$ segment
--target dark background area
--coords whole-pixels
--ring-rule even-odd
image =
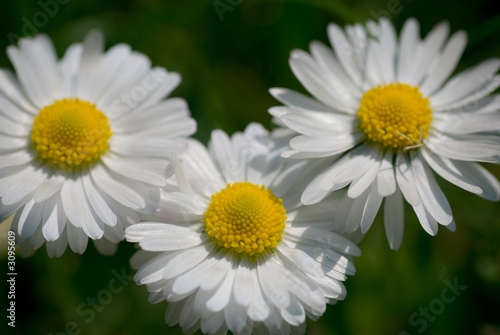
[[[181,74],[184,80],[172,95],[186,98],[198,126],[196,137],[205,143],[212,129],[221,128],[230,133],[241,130],[252,120],[271,128],[271,119],[267,112],[268,108],[279,104],[267,93],[270,87],[286,87],[305,92],[287,65],[291,49],[307,49],[312,39],[328,43],[326,29],[330,21],[341,25],[376,18],[385,11],[399,30],[408,16],[418,18],[423,36],[442,20],[449,21],[452,33],[462,28],[469,34],[469,42],[458,70],[464,69],[487,58],[500,56],[500,11],[497,1],[376,0],[330,1],[313,0],[173,1],[147,0],[108,1],[46,0],[39,1],[17,0],[3,3],[0,24],[0,67],[12,68],[4,50],[20,36],[43,32],[52,37],[60,57],[71,42],[80,42],[90,28],[99,28],[105,32],[107,47],[124,42],[151,58],[153,64]],[[420,226],[411,209],[407,208],[404,241],[398,253],[389,249],[380,215],[361,244],[363,255],[356,260],[357,274],[347,281],[347,299],[329,308],[318,322],[308,322],[308,334],[387,334],[391,335],[426,334],[463,334],[500,335],[500,204],[486,201],[439,180],[452,206],[458,230],[452,234],[442,227],[435,238],[428,236]],[[180,327],[167,327],[163,321],[166,304],[149,305],[145,287],[136,285],[121,273],[132,275],[128,262],[135,249],[131,244],[122,243],[113,257],[100,256],[90,242],[86,253],[80,256],[68,251],[59,259],[49,259],[43,247],[30,258],[16,258],[16,329],[8,328],[5,316],[7,289],[3,273],[7,273],[5,224],[1,224],[0,241],[0,286],[3,334],[91,334],[95,335],[180,334]],[[488,166],[499,178],[500,166]],[[229,6],[220,16],[223,5]]]

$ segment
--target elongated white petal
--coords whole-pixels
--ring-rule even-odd
[[[453,219],[450,206],[444,194],[439,187],[432,173],[429,169],[416,154],[413,154],[411,158],[412,171],[415,177],[416,186],[426,210],[439,223],[445,225],[449,224]]]
[[[417,20],[411,18],[406,20],[402,28],[397,61],[397,80],[400,82],[410,82],[411,80],[410,74],[416,54],[418,54],[421,43],[419,35],[420,26]]]
[[[381,164],[379,170],[377,177],[377,181],[378,191],[381,196],[388,196],[394,193],[397,190],[395,173],[393,163],[394,154],[388,150],[384,156]]]
[[[417,206],[421,201],[420,196],[416,187],[415,179],[412,172],[410,164],[406,155],[398,154],[396,161],[396,166],[395,170],[397,183],[406,201],[413,206]]]
[[[268,91],[276,98],[276,99],[286,105],[314,111],[322,111],[327,112],[331,110],[331,109],[315,100],[300,93],[283,88],[273,88]]]
[[[45,205],[42,222],[42,231],[44,238],[48,241],[55,241],[60,238],[63,233],[66,223],[66,217],[63,212],[64,211],[58,197],[54,197],[55,199],[46,202]]]
[[[425,79],[420,88],[422,93],[428,96],[438,89],[449,76],[456,67],[464,49],[467,41],[467,37],[464,31],[459,31],[454,34],[447,43],[435,67],[434,71],[430,72],[428,77]]]
[[[398,250],[401,244],[403,236],[404,228],[404,213],[403,198],[402,193],[397,189],[396,192],[389,196],[385,198],[384,209],[384,223],[386,234],[387,240],[391,249]]]
[[[482,194],[482,189],[467,180],[456,167],[453,161],[446,158],[435,155],[430,151],[425,149],[420,151],[423,158],[435,172],[448,181],[472,193],[478,194]]]

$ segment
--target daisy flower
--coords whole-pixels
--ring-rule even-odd
[[[398,249],[402,241],[404,221],[404,200],[411,205],[425,231],[432,235],[437,234],[438,224],[454,230],[455,226],[450,205],[436,181],[434,173],[455,185],[489,200],[498,201],[500,196],[500,183],[477,162],[499,163],[500,96],[488,95],[500,85],[500,76],[496,75],[500,65],[500,59],[491,59],[449,78],[456,67],[466,44],[466,34],[461,30],[448,38],[449,28],[447,23],[438,24],[422,41],[419,36],[419,23],[413,19],[406,20],[398,40],[393,26],[386,18],[376,22],[368,22],[365,28],[358,24],[342,29],[334,24],[329,25],[328,34],[333,50],[318,42],[313,42],[310,47],[311,54],[298,50],[291,52],[290,65],[295,75],[314,98],[283,88],[270,89],[271,94],[286,106],[272,108],[270,112],[282,126],[288,129],[295,135],[289,142],[290,148],[283,153],[285,157],[326,161],[325,166],[308,185],[301,197],[303,204],[315,204],[333,191],[346,188],[347,193],[336,219],[344,222],[347,233],[359,229],[364,233],[369,229],[384,199],[384,219],[387,238],[391,249]]]
[[[320,204],[302,207],[299,198],[304,185],[300,182],[302,164],[282,159],[277,144],[260,125],[250,124],[244,133],[238,133],[229,138],[224,132],[217,130],[212,133],[209,151],[197,142],[191,141],[187,150],[174,164],[177,190],[163,193],[160,222],[144,222],[126,228],[126,239],[131,242],[138,242],[141,249],[131,260],[132,267],[139,269],[135,277],[136,283],[147,285],[151,304],[167,300],[166,322],[170,325],[179,324],[187,334],[198,330],[210,334],[248,334],[257,329],[281,334],[304,333],[306,316],[315,320],[324,313],[327,304],[343,299],[346,293],[342,281],[355,270],[350,258],[360,253],[358,247],[347,238],[325,229],[330,227],[336,202],[329,198]]]
[[[39,35],[31,39],[21,39],[18,46],[8,46],[7,53],[18,76],[6,69],[0,69],[0,221],[15,213],[12,228],[16,233],[22,251],[28,254],[45,243],[50,257],[62,255],[68,245],[75,252],[80,254],[85,251],[89,237],[96,242],[96,247],[104,253],[112,253],[116,243],[123,239],[125,226],[138,222],[138,212],[151,213],[157,209],[160,197],[160,189],[165,183],[168,161],[167,152],[183,150],[185,138],[195,131],[195,123],[189,116],[188,107],[183,99],[164,99],[180,83],[180,76],[161,68],[151,68],[150,60],[142,54],[132,51],[128,45],[119,44],[104,52],[103,34],[98,31],[90,31],[82,43],[71,45],[59,61],[49,37]]]

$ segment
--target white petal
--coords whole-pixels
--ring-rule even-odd
[[[104,238],[92,241],[97,251],[103,255],[108,256],[113,256],[116,252],[118,245],[117,243],[107,240],[106,237],[107,233],[106,232],[106,226],[105,229]]]
[[[391,83],[395,81],[395,63],[396,41],[396,34],[393,25],[387,19],[383,18],[380,21],[380,33],[378,37],[379,43],[376,44],[375,50],[377,59],[378,67],[381,76],[381,81],[378,83]]]
[[[413,206],[413,208],[418,218],[421,225],[427,233],[431,235],[431,236],[435,236],[437,234],[438,228],[438,223],[426,209],[423,204],[419,204],[418,206]]]
[[[285,88],[273,88],[269,90],[269,91],[273,97],[282,103],[288,106],[293,107],[300,107],[298,108],[314,111],[322,111],[327,112],[331,111],[331,109],[318,101],[302,94]]]
[[[424,95],[429,96],[439,88],[450,75],[457,65],[459,61],[467,42],[467,35],[462,30],[452,35],[444,48],[439,60],[432,71],[424,81],[420,87],[420,90]]]
[[[40,79],[36,77],[38,75],[33,68],[32,64],[26,58],[24,54],[17,48],[13,46],[9,46],[7,49],[7,54],[16,71],[16,74],[22,84],[25,91],[31,101],[35,104],[37,108],[41,108],[47,103],[46,99],[47,98],[43,96],[42,89],[40,85]]]
[[[476,91],[483,86],[485,82],[497,72],[500,67],[500,60],[496,59],[489,59],[476,66],[475,67],[464,71],[455,76],[440,90],[431,96],[430,100],[433,108],[437,108],[451,104]]]
[[[331,84],[333,92],[338,100],[342,101],[343,104],[353,109],[356,109],[358,104],[357,99],[361,94],[360,88],[353,83],[333,54],[332,50],[319,42],[313,41],[310,46],[310,48],[312,55],[321,68],[322,71],[329,83]],[[362,51],[362,47],[353,54],[354,57],[361,56]],[[360,43],[366,43],[366,36],[361,36],[365,41]],[[365,33],[361,30],[362,34]],[[337,108],[335,105],[333,108]]]
[[[384,156],[383,160],[380,167],[377,177],[377,181],[378,191],[381,196],[388,196],[394,193],[397,189],[396,185],[396,181],[394,169],[392,162],[394,155],[389,149]]]
[[[46,35],[40,34],[30,40],[26,39],[22,39],[19,44],[19,51],[21,52],[25,62],[29,62],[24,66],[31,68],[32,74],[36,81],[34,84],[37,85],[40,92],[40,96],[37,100],[41,107],[57,99],[62,98],[62,92],[61,79],[58,72],[57,57],[55,49],[51,41]]]
[[[248,317],[252,320],[256,322],[261,322],[267,319],[270,315],[272,311],[268,303],[265,299],[263,295],[262,289],[259,282],[257,271],[251,271],[250,274],[252,279],[253,285],[252,291],[253,297],[252,302],[248,308],[247,313]]]
[[[411,68],[411,72],[408,76],[412,80],[407,83],[413,85],[419,85],[428,72],[430,63],[439,56],[439,51],[446,40],[449,30],[449,25],[446,21],[433,28],[431,32],[427,35],[419,49],[419,53],[415,55],[414,64]]]
[[[0,156],[0,169],[13,166],[20,166],[30,162],[33,160],[33,156],[26,152],[20,151],[22,152],[17,152],[13,154],[9,154]]]
[[[303,192],[301,196],[301,202],[306,205],[316,204],[325,198],[330,192],[330,191],[323,188],[321,186],[324,176],[329,170],[325,170],[325,171],[319,174],[312,180]]]
[[[247,324],[247,320],[246,307],[239,304],[235,299],[234,294],[230,300],[224,311],[225,318],[226,324],[229,330],[235,334],[244,334],[243,330]]]
[[[176,277],[184,273],[200,263],[208,256],[213,246],[209,245],[210,246],[201,246],[179,252],[176,256],[171,258],[165,266],[163,270],[163,279],[171,279]]]
[[[76,91],[77,96],[87,99],[92,97],[89,91],[93,87],[92,82],[92,74],[94,69],[97,65],[103,52],[104,46],[104,38],[102,32],[96,30],[92,30],[87,33],[84,39],[82,46],[82,53],[77,76],[78,80],[76,84]],[[91,99],[89,100],[93,101],[95,100]]]
[[[67,234],[63,231],[59,239],[55,241],[47,241],[46,243],[46,247],[48,255],[50,258],[62,256],[65,251],[66,251],[68,244],[68,239]]]
[[[74,180],[68,179],[63,186],[61,190],[61,198],[65,213],[69,221],[76,227],[82,228],[87,235],[93,239],[97,239],[102,237],[104,233],[103,226],[94,218],[86,198],[85,192],[82,185],[81,180]]]
[[[172,228],[175,226],[170,226],[170,233],[156,236],[149,236],[140,241],[140,245],[143,250],[152,251],[165,251],[185,249],[194,247],[200,245],[205,239],[200,236],[200,232],[193,231],[188,228],[183,229],[180,227]],[[134,236],[129,234],[127,239],[132,242],[137,242],[132,237]],[[137,226],[133,225],[127,229]],[[141,223],[141,228],[144,229],[144,227]]]
[[[215,293],[210,299],[206,301],[206,307],[211,313],[215,313],[220,311],[224,309],[227,305],[231,296],[234,280],[236,273],[236,268],[234,265],[228,272],[222,283],[218,289]]]
[[[322,71],[311,57],[303,51],[295,50],[292,54],[290,60],[289,59],[290,66],[295,75],[309,92],[322,103],[335,110],[343,111],[347,113],[352,112],[352,108],[344,104],[341,99],[335,91],[328,79],[323,75]]]
[[[29,137],[31,134],[31,130],[27,127],[21,123],[17,123],[2,115],[8,113],[6,110],[5,112],[1,113],[0,111],[0,133],[6,135],[16,137]],[[2,107],[0,104],[0,108]]]
[[[189,109],[185,100],[178,98],[174,98],[159,102],[154,105],[139,111],[130,111],[126,113],[124,112],[115,119],[113,121],[114,134],[119,133],[128,134],[143,131],[154,128],[161,127],[165,129],[169,129],[168,136],[172,137],[172,133],[179,130],[179,126],[182,126],[182,123],[189,120]]]
[[[340,183],[350,182],[358,178],[362,178],[369,170],[375,167],[378,169],[381,160],[383,156],[381,151],[368,145],[361,145],[343,156],[339,161],[334,163],[335,168],[330,170],[325,176],[323,181],[324,185],[321,187],[330,188]]]
[[[200,317],[200,313],[194,313],[194,304],[196,296],[194,295],[190,295],[186,300],[186,301],[179,318],[179,325],[183,328],[184,332],[187,328],[188,329],[194,325],[199,321]]]
[[[76,43],[69,46],[66,50],[62,58],[59,63],[60,72],[61,76],[62,88],[62,92],[63,96],[72,97],[76,95],[75,85],[76,81],[75,80],[78,73],[78,69],[81,57],[82,51],[82,46],[80,43]]]
[[[498,156],[500,153],[500,146],[498,142],[499,140],[497,136],[477,135],[464,135],[451,137],[440,134],[442,135],[438,138],[434,136],[426,138],[426,144],[428,148],[438,155],[452,159],[468,161],[478,161],[498,163]]]
[[[397,156],[395,169],[396,179],[397,183],[403,194],[406,201],[413,206],[417,206],[421,201],[420,196],[416,187],[416,183],[409,163],[407,158],[405,154],[400,154]]]
[[[4,154],[5,153],[9,153],[13,151],[17,151],[19,149],[25,149],[27,146],[27,140],[23,138],[18,138],[9,136],[5,136],[0,134],[0,153]]]
[[[454,162],[444,157],[437,156],[430,151],[426,149],[420,151],[422,157],[429,165],[432,169],[442,177],[451,183],[464,189],[472,193],[481,194],[482,192],[481,188],[468,181],[455,166]]]
[[[166,173],[168,162],[164,160],[151,158],[147,159],[146,158],[136,159],[124,159],[112,154],[108,154],[101,157],[102,161],[113,171],[125,177],[150,184],[156,186],[166,186]]]
[[[496,90],[500,85],[500,75],[496,75],[490,78],[483,78],[480,85],[477,89],[467,96],[462,98],[455,102],[451,104],[435,108],[436,113],[443,111],[449,111],[458,112],[462,111],[467,112],[476,111],[481,104],[481,99],[487,99],[489,94]]]
[[[364,174],[357,178],[353,180],[348,190],[348,196],[352,198],[356,198],[359,196],[372,185],[376,189],[376,179],[379,172],[383,156],[379,154],[375,159],[369,166],[369,168]],[[378,192],[374,190],[378,196]]]
[[[500,131],[500,114],[494,113],[475,113],[461,114],[459,113],[455,115],[448,115],[438,114],[433,122],[434,127],[444,133],[457,135],[484,132]]]
[[[415,56],[421,43],[419,35],[419,25],[418,21],[412,18],[408,18],[405,22],[402,28],[401,33],[400,40],[397,63],[397,82],[408,82],[411,80],[409,76],[410,72],[410,69],[414,66]]]
[[[95,43],[94,47],[95,57],[92,64],[87,64],[89,73],[85,74],[88,76],[86,83],[82,82],[78,88],[79,95],[91,101],[98,101],[99,96],[110,86],[117,83],[112,80],[121,72],[125,70],[123,67],[126,59],[130,58],[131,52],[130,46],[123,44],[113,45],[105,54],[101,55],[102,51],[102,46],[98,44],[97,34],[93,43]],[[113,116],[115,111],[111,110],[106,113]],[[85,57],[88,57],[88,51],[87,49]],[[88,43],[84,48],[89,48]]]
[[[334,24],[330,24],[327,29],[328,36],[331,44],[340,63],[355,85],[361,85],[361,76],[360,71],[351,55],[355,52],[340,27]]]
[[[117,216],[97,189],[89,175],[83,175],[82,178],[82,183],[88,200],[92,208],[100,219],[107,225],[112,227],[117,224]]]
[[[113,178],[106,172],[104,168],[98,165],[94,167],[91,171],[91,173],[94,184],[98,186],[101,190],[119,203],[126,207],[134,209],[138,209],[145,208],[146,204],[145,200],[140,194],[128,187],[117,181]]]
[[[327,153],[331,155],[342,153],[352,148],[359,142],[361,138],[361,134],[357,133],[350,135],[345,135],[337,137],[325,137],[304,135],[298,136],[294,138],[290,141],[290,146],[294,149],[299,151]]]
[[[500,200],[500,183],[497,178],[493,175],[487,170],[479,164],[474,162],[465,162],[455,161],[455,166],[465,178],[474,184],[481,188],[482,192],[480,196],[488,200],[492,201],[496,201]]]
[[[34,192],[33,197],[34,202],[42,202],[46,200],[56,193],[60,191],[64,183],[64,177],[55,175],[47,179],[45,179],[38,189]]]
[[[193,292],[198,289],[201,284],[204,280],[208,271],[211,271],[211,267],[217,262],[218,262],[219,258],[212,256],[208,257],[202,262],[188,271],[174,279],[172,287],[172,295],[167,297],[169,301],[177,301],[185,297]]]
[[[249,263],[247,258],[243,257],[236,271],[233,289],[233,294],[235,301],[238,305],[248,307],[253,300],[253,289],[254,285],[253,278],[251,275],[251,271],[255,271],[255,266]]]
[[[2,203],[6,205],[14,204],[26,197],[34,193],[39,186],[43,183],[44,179],[43,173],[34,166],[29,166],[11,177],[7,177],[3,179],[0,179],[0,193],[2,196]]]
[[[216,159],[217,166],[224,176],[227,182],[232,182],[243,178],[242,172],[240,169],[234,170],[233,166],[237,164],[238,160],[237,156],[233,149],[230,138],[227,135],[227,134],[219,130],[215,130],[212,132],[211,139],[209,145],[210,151]]]
[[[165,266],[172,258],[177,256],[184,252],[182,251],[172,253],[153,253],[154,257],[148,260],[143,264],[142,264],[137,272],[134,277],[134,280],[139,284],[150,284],[163,281],[163,270]],[[136,263],[138,259],[136,257],[135,261]]]
[[[9,106],[8,111],[16,110],[21,113],[23,113],[23,119],[26,120],[27,112],[33,115],[37,115],[38,109],[32,105],[24,95],[25,89],[22,88],[16,77],[13,73],[5,69],[0,69],[0,91],[5,98],[1,95],[2,107]],[[3,109],[2,113],[6,113],[4,112],[8,109]],[[8,113],[11,115],[13,113]]]
[[[19,237],[25,239],[33,235],[34,232],[36,231],[42,220],[44,204],[35,203],[32,199],[26,203],[26,204],[21,210],[17,212],[14,221],[18,221],[16,222]]]
[[[72,251],[79,254],[83,254],[86,249],[88,242],[88,237],[81,228],[75,227],[75,226],[71,224],[67,224],[66,226],[68,237],[68,243]]]
[[[391,249],[398,250],[401,244],[403,236],[404,228],[404,213],[403,198],[401,193],[398,189],[396,192],[389,196],[385,198],[384,209],[384,222],[387,240]]]
[[[216,335],[220,335],[227,334],[228,330],[224,323],[225,317],[224,311],[220,311],[220,312],[212,314],[205,318],[202,318],[200,328],[203,333]]]
[[[63,211],[64,211],[58,197],[54,197],[55,199],[47,201],[45,205],[42,222],[43,226],[42,231],[44,238],[48,241],[55,241],[60,238],[63,233],[64,229],[66,225],[66,217]]]
[[[148,94],[146,90],[142,85],[142,81],[150,72],[151,60],[146,56],[137,52],[133,52],[122,62],[120,70],[113,76],[113,85],[109,85],[105,89],[101,91],[97,100],[98,106],[109,113],[109,118],[114,119],[124,114],[112,115],[118,111],[114,108],[117,101],[125,101],[126,106],[130,108],[120,112],[125,113],[133,111],[141,100],[136,97],[137,91]],[[97,72],[94,76],[98,76]],[[91,79],[97,80],[95,77]]]
[[[141,84],[148,92],[148,95],[140,101],[139,109],[144,109],[154,105],[167,96],[178,86],[181,81],[181,77],[178,73],[174,72],[168,72],[162,68],[154,67],[146,76],[143,80]]]
[[[377,214],[383,199],[383,197],[378,193],[377,189],[376,184],[373,184],[370,190],[366,190],[369,194],[363,209],[363,214],[361,219],[360,228],[361,226],[361,231],[364,235],[368,231],[372,224]]]
[[[413,174],[416,182],[416,186],[426,210],[428,211],[437,222],[444,225],[450,224],[453,218],[450,206],[445,196],[439,187],[432,173],[416,154],[411,155],[411,165]]]
[[[310,135],[325,136],[335,134],[335,137],[339,137],[344,133],[347,135],[352,133],[357,130],[353,117],[349,115],[308,111],[303,113],[297,113],[293,112],[287,113],[281,116],[280,119],[287,127],[301,134]]]
[[[139,136],[136,135],[132,136],[125,136],[119,135],[111,137],[109,143],[111,152],[125,156],[131,156],[136,158],[143,157],[155,157],[165,159],[166,155],[171,152],[181,152],[185,149],[186,143],[178,138],[167,138],[163,133],[163,137]]]

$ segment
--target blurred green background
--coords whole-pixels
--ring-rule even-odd
[[[36,30],[52,37],[60,56],[69,44],[81,40],[89,29],[97,27],[105,31],[107,46],[123,42],[148,55],[154,64],[180,73],[184,80],[172,95],[186,98],[198,123],[197,138],[205,142],[213,128],[221,128],[230,133],[241,130],[252,120],[272,127],[267,109],[277,103],[266,91],[271,87],[286,87],[304,91],[289,69],[288,58],[292,48],[307,49],[309,42],[315,39],[327,43],[326,26],[330,21],[342,25],[359,20],[373,19],[385,11],[399,30],[406,18],[415,16],[420,22],[422,35],[443,19],[449,21],[453,32],[463,28],[469,35],[469,43],[458,69],[463,69],[489,57],[500,56],[500,12],[497,1],[468,1],[442,2],[431,0],[354,0],[350,1],[286,0],[254,1],[250,0],[192,1],[129,0],[97,1],[58,0],[57,13],[42,15],[46,1],[15,0],[3,3],[0,24],[0,67],[12,68],[3,50],[10,44],[8,36],[34,33],[25,22],[38,22]],[[319,322],[308,322],[308,334],[387,334],[391,335],[426,334],[469,334],[492,335],[500,334],[500,206],[467,193],[439,180],[453,207],[458,229],[454,234],[442,228],[436,237],[430,237],[421,229],[412,212],[408,209],[405,235],[401,249],[395,253],[388,248],[380,216],[361,245],[364,254],[356,260],[357,274],[347,281],[348,299],[328,308]],[[180,327],[167,327],[163,320],[166,303],[149,305],[146,288],[126,279],[110,294],[109,285],[119,273],[133,274],[127,263],[134,250],[132,244],[122,243],[114,257],[100,256],[91,244],[83,257],[67,251],[62,258],[49,259],[44,248],[28,259],[17,258],[16,301],[16,329],[9,328],[2,316],[1,334],[112,334],[119,335],[148,334],[181,334]],[[5,311],[7,290],[4,277],[7,270],[5,232],[0,238],[1,310]],[[442,293],[449,285],[461,285],[456,293]],[[500,167],[490,165],[491,170],[500,178]],[[227,6],[221,17],[214,6]],[[102,302],[92,309],[92,298]]]

